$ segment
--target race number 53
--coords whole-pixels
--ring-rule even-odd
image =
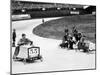
[[[37,54],[38,49],[37,48],[33,48],[31,49],[30,49],[29,53],[32,54]]]
[[[29,55],[30,57],[34,57],[38,56],[38,48],[32,48],[30,49],[29,50]]]

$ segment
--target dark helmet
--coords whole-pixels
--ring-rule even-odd
[[[83,35],[80,33],[78,33],[78,35]]]
[[[69,31],[68,29],[65,29],[65,33]]]
[[[23,33],[22,36],[26,36],[27,35]]]
[[[13,29],[13,31],[16,31],[16,29]]]

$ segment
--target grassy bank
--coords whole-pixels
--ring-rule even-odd
[[[55,20],[48,21],[43,24],[40,25],[36,27],[33,31],[33,33],[39,36],[47,38],[59,39],[63,39],[62,38],[64,34],[64,29],[67,28],[68,28],[71,33],[71,31],[74,24],[77,28],[78,30],[78,31],[83,33],[83,34],[87,36],[86,39],[91,41],[95,43],[96,39],[95,40],[96,26],[96,17],[92,15],[77,15],[75,16],[68,16]]]

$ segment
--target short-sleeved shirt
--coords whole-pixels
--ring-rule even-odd
[[[31,41],[27,38],[23,39],[20,39],[18,43],[18,45],[26,45],[32,42],[33,41]]]

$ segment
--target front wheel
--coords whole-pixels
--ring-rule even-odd
[[[41,60],[41,63],[43,61],[43,57],[41,56],[40,56],[37,58]]]

